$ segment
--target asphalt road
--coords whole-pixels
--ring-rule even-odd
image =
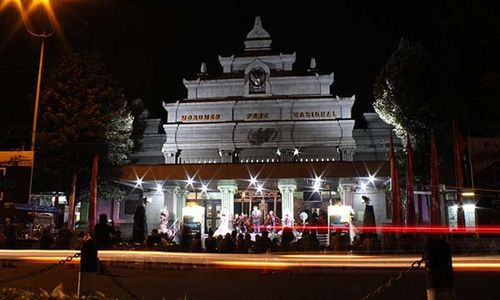
[[[254,268],[248,269],[205,266],[182,266],[170,264],[158,264],[135,262],[124,262],[116,263],[107,262],[108,268],[131,290],[143,299],[270,299],[358,299],[385,282],[402,269],[395,268],[322,268],[318,267],[298,268]],[[500,290],[498,286],[500,279],[500,272],[493,270],[477,271],[461,270],[455,272],[455,286],[457,299],[500,299]],[[9,287],[25,288],[36,291],[42,288],[49,291],[62,281],[66,292],[76,294],[79,267],[77,262],[55,268],[45,273],[10,283]],[[425,299],[425,272],[421,269],[412,272],[389,288],[378,299]],[[47,265],[46,263],[27,261],[19,261],[16,268],[0,268],[0,279],[28,272]],[[98,275],[98,289],[108,295],[127,300],[125,295],[112,281],[108,276]]]

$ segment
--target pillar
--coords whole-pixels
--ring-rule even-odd
[[[180,154],[180,150],[168,146],[167,143],[165,143],[162,148],[162,152],[164,156],[165,160],[165,164],[176,164],[178,163],[178,159]]]
[[[164,196],[163,207],[166,207],[169,213],[169,220],[174,220],[179,218],[179,217],[182,213],[182,207],[184,206],[182,202],[182,198],[180,187],[176,186],[165,186],[163,187],[164,191]],[[180,215],[178,209],[180,205]]]
[[[296,184],[286,183],[284,184],[278,184],[278,187],[281,193],[282,197],[282,209],[281,218],[284,218],[285,214],[285,213],[289,213],[291,218],[294,219],[294,192],[296,189]]]
[[[285,149],[280,149],[280,160],[283,162],[290,162],[294,161],[295,157],[294,153],[296,149],[292,148],[283,148]]]
[[[354,203],[354,196],[355,186],[357,186],[353,183],[340,183],[339,186],[339,191],[341,192],[341,196],[342,204],[345,205],[353,207]]]
[[[221,210],[227,210],[229,214],[231,220],[234,214],[234,194],[237,189],[238,188],[234,185],[219,185],[218,188],[220,190],[221,194]]]
[[[183,209],[186,205],[186,200],[189,193],[190,192],[185,190],[183,191],[179,190],[179,191],[176,196],[175,207],[174,205],[175,218],[178,219],[179,222],[182,222],[183,215],[182,212]]]
[[[233,163],[234,154],[234,150],[232,149],[219,149],[220,162],[223,163]]]

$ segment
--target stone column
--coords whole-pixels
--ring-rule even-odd
[[[291,218],[294,219],[294,192],[296,189],[296,184],[286,183],[284,184],[278,184],[278,187],[281,193],[282,197],[282,209],[281,218],[284,218],[285,214],[285,213],[289,213]]]
[[[234,194],[237,189],[238,188],[234,185],[219,185],[218,188],[220,190],[221,194],[221,210],[222,210],[226,209],[228,212],[231,220],[234,214]]]
[[[339,191],[341,192],[341,196],[342,204],[344,205],[348,205],[353,206],[354,204],[354,198],[355,184],[353,183],[342,183],[340,184],[339,185]]]
[[[190,192],[185,190],[183,191],[179,190],[179,191],[177,194],[175,203],[174,208],[175,206],[175,214],[177,220],[178,218],[179,222],[183,222],[182,217],[183,219],[182,210],[186,205],[186,200],[189,193]]]
[[[287,148],[283,148],[285,149],[280,149],[280,154],[281,152],[280,159],[283,162],[290,162],[294,161],[295,157],[294,152],[295,149]]]
[[[165,186],[163,187],[164,191],[164,196],[163,207],[167,207],[169,214],[169,220],[174,220],[179,217],[178,216],[177,208],[180,189],[178,186]]]
[[[234,154],[234,150],[230,149],[219,149],[220,162],[223,163],[231,163],[233,162]]]
[[[173,149],[165,144],[164,144],[162,148],[162,152],[164,156],[165,160],[165,164],[176,164],[178,163],[178,159],[180,154],[180,150],[174,149]]]

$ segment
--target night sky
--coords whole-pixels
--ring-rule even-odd
[[[222,68],[218,65],[217,55],[237,55],[243,53],[243,40],[252,27],[255,15],[260,15],[265,29],[269,32],[273,40],[272,47],[275,51],[286,53],[296,52],[297,61],[293,68],[300,72],[307,69],[310,57],[315,57],[321,73],[335,72],[335,81],[332,87],[333,95],[348,96],[355,94],[357,100],[352,113],[359,119],[363,111],[372,111],[373,96],[371,89],[376,76],[402,37],[425,42],[433,37],[433,30],[427,23],[429,12],[425,5],[403,1],[368,1],[364,3],[356,1],[303,1],[299,2],[271,1],[131,1],[106,0],[68,0],[53,2],[66,39],[66,45],[76,50],[97,47],[110,71],[121,83],[129,99],[142,98],[154,117],[164,117],[165,113],[161,105],[162,101],[172,101],[187,96],[181,79],[198,74],[201,61],[207,62],[208,73],[222,73]],[[32,95],[34,90],[39,49],[39,42],[27,34],[22,26],[11,35],[18,15],[13,7],[0,13],[0,98],[2,103],[0,128],[7,128],[21,136],[25,133],[28,141],[32,118]],[[46,52],[49,59],[63,43],[61,37],[50,37]],[[3,139],[1,146],[16,145],[20,142]]]

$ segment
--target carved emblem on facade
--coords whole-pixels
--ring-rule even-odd
[[[250,71],[249,75],[250,85],[250,93],[265,93],[266,75],[266,73],[264,69],[260,68],[255,68]]]
[[[248,140],[250,144],[255,145],[260,145],[271,140],[275,137],[277,132],[275,128],[270,128],[262,129],[264,128],[260,128],[256,130],[250,130],[248,134]]]

